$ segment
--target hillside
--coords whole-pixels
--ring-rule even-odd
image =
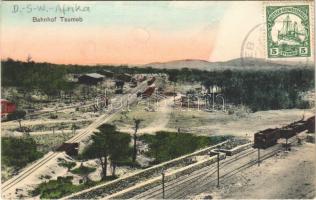
[[[311,63],[284,62],[280,63],[274,62],[268,62],[264,59],[244,58],[239,58],[223,62],[211,62],[204,60],[197,60],[191,59],[171,61],[167,62],[151,63],[143,65],[143,67],[151,67],[161,69],[165,68],[170,69],[193,68],[203,70],[214,71],[230,69],[231,70],[257,70],[262,69],[266,70],[294,68],[313,68],[313,64]]]

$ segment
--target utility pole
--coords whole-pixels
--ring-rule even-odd
[[[212,85],[212,111],[216,110],[215,109],[214,100],[215,97],[213,96],[215,95],[214,92],[214,88]]]
[[[219,172],[219,168],[220,154],[219,149],[213,149],[215,150],[211,150],[209,153],[209,156],[212,157],[213,157],[215,153],[217,156],[217,188],[219,188],[219,177],[220,179]]]
[[[220,154],[221,153],[217,152],[217,186],[219,189],[219,166]]]
[[[164,184],[165,178],[165,173],[164,172],[160,173],[162,174],[162,198],[165,199],[165,188]]]
[[[258,148],[258,166],[260,166],[260,148]]]

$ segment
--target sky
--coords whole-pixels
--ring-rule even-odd
[[[1,9],[1,44],[0,53],[2,59],[10,58],[24,60],[30,55],[34,61],[67,64],[126,64],[133,65],[187,59],[197,59],[211,61],[223,61],[240,57],[242,45],[251,29],[262,22],[262,2],[221,2],[211,1],[189,2],[174,1],[138,2],[107,2],[3,2]],[[33,22],[33,17],[57,17],[57,22]],[[83,22],[61,22],[59,17],[81,17]],[[80,7],[81,11],[67,11],[55,10],[58,8],[76,8]],[[263,51],[259,51],[262,55],[256,55],[262,58]]]

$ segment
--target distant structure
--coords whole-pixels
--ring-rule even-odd
[[[116,74],[114,75],[115,79],[120,80],[126,82],[130,82],[132,78],[132,76],[128,74],[124,73],[118,73],[120,74]]]
[[[16,105],[13,103],[5,99],[0,99],[1,105],[1,117],[3,117],[10,113],[12,113],[16,111]]]
[[[102,69],[104,70],[99,70],[98,73],[103,75],[109,78],[113,78],[115,74],[113,74],[115,73],[108,70]]]
[[[96,73],[87,73],[89,74],[85,74],[78,77],[78,82],[82,84],[91,85],[97,85],[98,83],[103,81],[105,77],[106,76]]]

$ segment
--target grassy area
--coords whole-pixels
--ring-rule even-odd
[[[141,123],[141,127],[145,127],[149,124],[153,122],[156,118],[157,113],[155,112],[146,111],[145,108],[146,110],[147,105],[146,105],[142,103],[138,104],[135,104],[130,107],[131,111],[124,111],[114,117],[110,122],[118,127],[129,127],[134,126],[134,119],[136,118],[144,120]],[[153,103],[150,104],[153,105]]]
[[[196,136],[192,134],[186,133],[181,134],[170,132],[165,132],[161,131],[156,133],[156,135],[144,135],[140,136],[140,140],[142,140],[149,145],[149,150],[146,154],[150,157],[155,158],[153,165],[155,164],[170,160],[195,151],[204,147],[217,144],[226,140],[232,138],[232,136],[213,136],[209,137],[203,136]]]
[[[170,128],[180,127],[183,128],[189,128],[209,125],[213,123],[224,123],[231,120],[232,117],[226,114],[221,112],[214,114],[200,110],[200,111],[192,109],[189,111],[181,111],[180,108],[172,111],[170,115],[171,115],[170,120],[167,126]]]

